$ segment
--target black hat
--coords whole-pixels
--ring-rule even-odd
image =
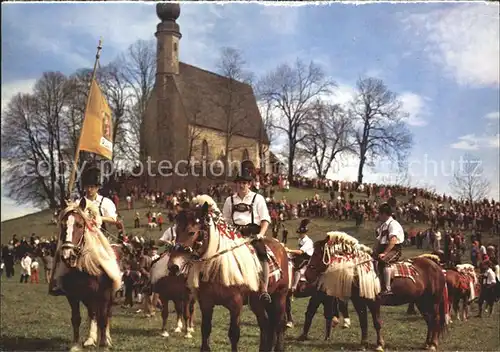
[[[387,203],[384,203],[380,205],[379,209],[379,213],[382,214],[390,216],[393,214],[391,206]]]
[[[252,174],[249,169],[245,168],[242,168],[241,172],[236,176],[235,181],[235,182],[244,181],[249,182],[253,181],[253,177]]]
[[[101,177],[100,170],[99,168],[95,166],[91,166],[86,169],[82,172],[81,179],[82,187],[91,186],[101,185]]]
[[[301,222],[299,227],[296,232],[300,234],[305,233],[309,232],[308,231],[307,225],[311,222],[310,221],[309,219],[303,219]]]

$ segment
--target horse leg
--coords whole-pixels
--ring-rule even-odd
[[[89,311],[89,332],[88,337],[82,346],[87,347],[95,347],[97,342],[98,325],[97,324],[96,313],[94,310],[91,314]]]
[[[107,309],[104,308],[106,307],[100,307],[97,312],[97,316],[96,317],[99,336],[99,347],[107,347],[106,340],[106,333],[108,320],[107,313]],[[105,306],[106,303],[100,303]]]
[[[410,303],[408,306],[408,308],[406,314],[409,315],[416,315],[417,313],[415,309],[415,303]]]
[[[167,326],[169,312],[169,308],[168,306],[169,300],[165,298],[165,300],[162,296],[162,304],[163,302],[162,311],[162,331],[161,336],[164,337],[169,337]]]
[[[352,302],[357,313],[358,314],[361,331],[361,343],[363,349],[368,345],[367,336],[368,338],[368,333],[367,308],[365,300],[364,300],[357,295],[353,295],[351,298]]]
[[[182,301],[181,306],[182,304],[183,313],[183,317],[185,338],[191,339],[192,337],[190,325],[190,303],[188,299]]]
[[[80,350],[79,344],[81,319],[79,300],[73,299],[68,298],[68,301],[71,307],[71,319],[73,330],[73,345],[70,350],[72,352]]]
[[[268,341],[269,321],[267,317],[266,311],[264,307],[260,301],[258,297],[251,296],[250,301],[250,305],[252,310],[256,316],[259,325],[260,333],[260,338],[259,351],[267,351],[271,349],[268,346]]]
[[[228,332],[228,337],[231,343],[231,351],[234,352],[238,351],[238,344],[240,337],[240,318],[243,305],[243,298],[239,295],[234,297],[234,300],[227,305],[226,306],[230,313],[230,324]]]
[[[325,321],[325,335],[324,340],[326,341],[330,339],[332,327],[332,323],[336,304],[337,304],[335,297],[331,296],[327,296],[326,294],[323,294],[323,301],[322,299],[323,306],[323,310]]]
[[[184,309],[183,308],[183,301],[181,300],[174,300],[175,312],[176,310],[177,318],[177,325],[174,331],[176,333],[181,333],[183,328],[183,321],[182,321]]]
[[[340,313],[342,314],[343,320],[343,328],[350,328],[351,323],[350,320],[348,310],[348,300],[344,301],[343,301],[339,299],[338,301],[338,305]]]
[[[431,342],[431,316],[429,315],[429,311],[428,304],[426,300],[426,298],[420,298],[416,303],[416,304],[424,319],[427,324],[427,335],[425,345],[425,349],[429,349]]]
[[[195,303],[196,301],[192,298],[190,298],[189,305],[189,326],[188,330],[192,333],[194,332],[194,321],[195,307]]]
[[[105,336],[104,334],[105,340],[105,346],[110,347],[112,346],[112,340],[110,332],[110,322],[112,313],[113,299],[113,295],[111,291],[110,294],[105,317]]]
[[[385,346],[385,342],[382,336],[382,326],[380,316],[380,302],[376,300],[375,301],[367,300],[366,301],[366,302],[372,316],[373,324],[375,331],[376,329],[377,339],[377,351],[383,351],[383,350]]]
[[[308,339],[308,335],[312,322],[313,319],[321,302],[320,296],[318,290],[316,293],[312,295],[309,301],[305,315],[305,318],[303,330],[302,334],[299,336],[298,340],[300,341],[304,341]]]
[[[211,350],[209,344],[209,340],[212,329],[212,322],[214,306],[213,302],[207,301],[199,300],[200,307],[202,314],[202,322],[201,327],[202,337],[202,341],[201,352],[210,352]]]
[[[271,340],[274,343],[270,346],[274,346],[274,351],[279,352],[284,351],[284,334],[285,330],[286,310],[287,291],[282,292],[276,292],[273,296],[272,300],[273,310],[273,315],[270,315],[275,319],[272,325],[274,329],[274,333]]]
[[[429,349],[432,351],[438,350],[437,349],[439,342],[440,319],[440,306],[442,298],[439,294],[434,300],[433,304],[429,307],[431,307],[430,314],[431,330],[432,338]]]
[[[287,296],[286,301],[286,317],[287,321],[286,326],[289,328],[293,328],[294,324],[293,323],[292,309],[291,304],[291,294],[290,292]]]

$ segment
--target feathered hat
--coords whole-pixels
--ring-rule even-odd
[[[307,225],[311,222],[310,221],[309,219],[303,219],[300,224],[296,232],[300,234],[307,233],[308,231]]]

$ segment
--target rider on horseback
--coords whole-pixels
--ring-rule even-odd
[[[310,221],[309,219],[303,219],[300,224],[299,228],[296,230],[299,235],[299,240],[298,242],[299,246],[299,250],[293,250],[286,248],[287,252],[295,256],[294,264],[296,264],[294,277],[292,285],[292,293],[294,293],[296,289],[301,277],[305,271],[306,266],[314,251],[314,243],[310,237],[307,234],[308,231],[307,226]]]
[[[267,250],[263,240],[268,227],[271,221],[266,202],[263,196],[250,190],[250,188],[253,178],[249,170],[244,167],[241,173],[236,177],[235,181],[237,188],[237,192],[226,199],[223,209],[223,215],[226,221],[237,227],[244,236],[252,236],[256,235],[256,239],[251,242],[256,252],[263,269],[260,292],[261,292],[261,299],[271,303],[271,297],[267,291],[269,278],[269,267]]]
[[[100,170],[95,166],[91,166],[83,171],[81,177],[81,183],[85,190],[85,197],[87,201],[93,203],[98,207],[101,218],[103,222],[101,226],[101,230],[105,230],[104,222],[108,222],[116,224],[117,217],[115,204],[109,199],[98,194],[98,191],[101,184]],[[49,294],[54,296],[65,295],[64,291],[62,287],[61,279],[67,271],[66,266],[61,261],[57,259],[59,253],[56,253],[55,257],[55,267],[53,271],[53,277],[49,286]],[[63,243],[62,248],[70,244]]]
[[[402,252],[402,244],[404,241],[404,231],[401,225],[392,216],[392,210],[390,204],[384,203],[379,208],[379,217],[382,223],[376,231],[378,244],[374,252],[375,259],[378,260],[379,275],[382,276],[384,284],[381,294],[391,294],[391,268],[390,264],[397,262],[401,256]]]

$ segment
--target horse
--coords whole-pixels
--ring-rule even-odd
[[[71,308],[71,319],[73,330],[73,342],[72,351],[79,350],[79,333],[81,321],[80,308],[80,301],[87,309],[90,322],[89,336],[84,343],[84,347],[95,346],[99,340],[99,347],[110,347],[112,343],[110,332],[111,309],[114,295],[121,285],[121,275],[114,251],[108,241],[99,228],[102,222],[97,206],[83,199],[79,202],[70,202],[60,215],[59,224],[61,235],[59,241],[64,241],[55,262],[61,261],[67,268],[61,279],[65,294]]]
[[[448,289],[449,299],[451,303],[458,320],[467,321],[469,313],[469,306],[477,297],[477,292],[476,287],[479,283],[474,267],[470,264],[462,264],[456,266],[454,270],[446,270],[446,280]],[[460,301],[462,301],[462,320],[460,313]]]
[[[153,262],[151,269],[151,279],[152,291],[159,294],[162,304],[162,331],[161,336],[165,337],[169,337],[167,326],[169,312],[168,307],[169,300],[173,301],[177,315],[177,326],[173,332],[180,333],[184,329],[185,338],[192,338],[191,332],[194,332],[194,317],[195,297],[193,293],[187,286],[187,273],[181,273],[184,275],[174,276],[168,275],[168,264],[170,257],[169,248],[157,260]]]
[[[445,278],[441,268],[437,262],[437,258],[429,255],[413,258],[406,268],[410,273],[414,271],[414,275],[404,275],[393,277],[391,286],[393,295],[389,296],[380,296],[381,287],[373,262],[371,249],[361,244],[354,238],[343,232],[328,232],[325,239],[315,242],[314,251],[306,270],[305,275],[308,282],[314,282],[319,279],[319,287],[324,289],[327,294],[338,297],[350,297],[359,317],[362,337],[361,344],[367,346],[367,311],[371,313],[374,327],[377,334],[377,350],[383,350],[385,343],[381,332],[380,309],[381,305],[395,306],[415,302],[427,324],[426,349],[437,350],[438,340],[446,325],[445,313],[447,301],[445,294]]]
[[[186,264],[190,266],[188,278],[188,286],[197,292],[197,297],[202,315],[202,340],[201,351],[210,351],[209,340],[212,328],[213,309],[217,305],[223,306],[230,311],[230,325],[228,334],[232,351],[237,351],[240,334],[240,318],[243,305],[247,301],[256,316],[260,329],[260,351],[283,351],[285,323],[286,299],[290,285],[288,257],[285,248],[276,240],[266,237],[264,242],[273,261],[270,265],[270,277],[268,291],[272,299],[272,303],[264,303],[259,299],[259,277],[262,271],[261,265],[248,239],[243,238],[240,232],[226,222],[213,199],[208,194],[196,197],[194,207],[184,204],[176,217],[177,231],[176,244],[171,253],[169,268],[170,273],[178,276]]]

